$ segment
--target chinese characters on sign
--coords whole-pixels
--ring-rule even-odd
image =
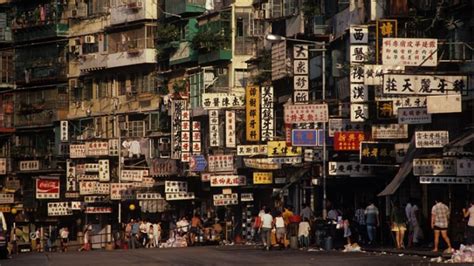
[[[179,193],[167,193],[165,194],[166,198],[166,201],[175,200],[190,200],[195,198],[194,192],[181,192]]]
[[[260,91],[259,87],[255,86],[250,86],[246,88],[246,141],[260,141]]]
[[[367,44],[368,42],[368,35],[369,35],[368,31],[368,27],[364,25],[351,25],[350,28],[350,43],[353,44]]]
[[[189,162],[191,146],[191,134],[190,132],[191,128],[190,115],[190,111],[186,109],[183,109],[181,113],[181,161],[184,162]]]
[[[362,122],[366,121],[369,117],[369,111],[368,104],[351,104],[351,114],[350,121],[353,122]]]
[[[192,133],[191,131],[192,137],[192,150],[193,154],[200,154],[202,150],[201,147],[201,123],[198,121],[193,121],[192,124]]]
[[[437,176],[421,176],[420,179],[420,184],[474,184],[474,179],[469,177],[449,177],[441,176],[443,177]]]
[[[383,19],[385,20],[377,20],[376,23],[376,61],[378,64],[381,53],[380,48],[383,38],[396,37],[397,37],[397,20],[387,20]]]
[[[60,140],[63,142],[68,142],[69,140],[68,125],[68,121],[60,121]]]
[[[22,171],[29,171],[38,170],[40,169],[39,164],[39,160],[30,160],[26,161],[20,161],[19,164],[19,170]]]
[[[279,156],[297,156],[302,155],[302,148],[300,147],[289,147],[286,145],[286,141],[270,141],[267,143],[268,147],[267,149],[268,153],[267,155],[270,157]]]
[[[267,155],[267,146],[266,144],[264,145],[237,145],[237,156],[244,156],[263,155]]]
[[[418,176],[429,175],[427,176],[444,175],[456,175],[456,159],[452,158],[436,158],[432,159],[413,159],[413,175]]]
[[[72,215],[73,213],[72,209],[69,202],[48,202],[47,206],[47,210],[48,216],[63,216]]]
[[[219,147],[220,140],[219,129],[219,111],[217,110],[209,110],[209,128],[210,126],[209,132],[210,146],[213,147]]]
[[[213,195],[213,202],[214,206],[221,206],[234,205],[238,205],[238,194],[236,193],[233,193],[229,194],[217,194]]]
[[[393,72],[400,72],[404,71],[405,67],[403,66],[397,66],[377,65],[364,65],[364,84],[367,85],[383,85],[383,75],[386,74]]]
[[[323,130],[319,129],[320,130],[314,129],[293,129],[292,131],[292,135],[291,142],[292,146],[304,146],[308,147],[321,146],[324,141],[324,134]]]
[[[408,108],[398,108],[398,123],[401,124],[427,124],[431,123],[431,114],[428,114],[426,108],[410,107]]]
[[[209,155],[208,158],[208,168],[209,172],[216,172],[233,171],[234,169],[234,160],[233,155]]]
[[[441,148],[447,144],[449,143],[449,135],[448,131],[418,131],[416,132],[415,133],[415,140],[416,148]]]
[[[364,130],[366,126],[362,123],[352,123],[351,124],[350,119],[336,118],[330,118],[329,121],[328,131],[329,137],[334,137],[335,132],[338,131],[349,131],[353,130],[358,131],[362,131]]]
[[[456,165],[457,171],[456,170],[457,176],[467,176],[471,177],[474,176],[474,160],[472,159],[465,158],[461,159],[457,159]]]
[[[364,132],[354,131],[349,131],[345,132],[335,132],[334,137],[334,150],[337,151],[358,151],[360,148],[360,142],[365,140],[365,137]]]
[[[242,186],[246,185],[246,177],[241,175],[218,175],[214,176],[211,176],[210,183],[211,187],[219,187],[238,186]]]
[[[376,125],[372,125],[372,138],[375,139],[403,139],[408,138],[408,125],[404,124],[401,125],[397,124],[380,124]]]
[[[377,101],[377,108],[376,110],[377,114],[377,118],[382,120],[383,119],[392,119],[394,118],[393,105],[393,101]]]
[[[131,183],[111,183],[110,186],[110,199],[112,200],[116,200],[133,199],[133,193],[131,189],[133,188],[133,184]]]
[[[187,192],[188,190],[188,183],[185,181],[165,181],[165,193],[170,193]]]
[[[355,176],[371,176],[372,174],[372,169],[370,166],[364,165],[359,164],[361,163],[355,162],[336,162],[330,161],[329,163],[328,170],[328,174],[331,176],[345,176],[345,175],[357,177]]]
[[[256,184],[272,184],[273,182],[273,173],[271,172],[254,172],[253,175],[253,183]]]
[[[383,38],[382,45],[382,61],[384,65],[393,65],[416,66],[437,66],[437,50],[438,48],[437,39],[426,39],[404,38]]]
[[[355,103],[362,102],[367,102],[368,100],[368,86],[363,84],[352,83],[350,86],[350,101]]]
[[[294,123],[305,123],[324,122],[328,122],[328,108],[327,104],[309,104],[305,105],[284,105],[284,121],[289,124]]]
[[[308,54],[309,50],[308,49],[308,45],[295,45],[293,48],[293,69],[294,79],[293,83],[294,103],[306,103],[309,99],[308,100],[309,94],[309,76],[308,78],[309,71]]]
[[[90,141],[85,143],[85,155],[88,156],[108,156],[109,154],[109,152],[108,141]]]
[[[7,162],[6,158],[0,158],[0,175],[5,175],[6,173],[7,166]]]
[[[202,105],[204,109],[212,109],[233,108],[241,108],[245,106],[244,94],[234,94],[214,93],[202,93]]]
[[[383,94],[401,94],[424,95],[433,95],[460,94],[466,90],[467,78],[466,76],[443,76],[421,75],[386,74],[388,75],[384,75]]]
[[[235,117],[235,111],[225,111],[226,121],[225,128],[226,126],[226,147],[231,148],[235,148],[236,146]]]
[[[367,142],[363,141],[365,142],[361,142],[360,155],[360,164],[377,165],[392,165],[396,164],[396,156],[395,145],[394,143],[378,142]]]
[[[274,132],[274,106],[273,102],[274,94],[273,87],[269,86],[270,87],[261,87],[261,121],[262,119],[261,126],[261,141],[268,141],[273,140]]]
[[[187,109],[185,100],[173,100],[171,104],[171,159],[181,160],[182,151],[181,148],[182,148],[181,144],[182,140],[181,139],[182,135],[181,134],[182,130],[181,126],[182,118],[182,111]]]
[[[250,202],[254,200],[253,197],[253,193],[241,193],[241,197],[240,197],[242,202]]]

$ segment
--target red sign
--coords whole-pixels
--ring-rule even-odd
[[[40,178],[36,179],[36,198],[39,199],[58,199],[59,197],[59,191],[60,183],[59,179],[53,179]]]
[[[360,150],[360,142],[365,140],[365,136],[364,132],[358,131],[346,131],[342,132],[335,132],[334,135],[334,150],[337,151],[356,151]]]

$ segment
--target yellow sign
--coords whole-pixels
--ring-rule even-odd
[[[246,141],[260,141],[260,90],[258,86],[248,86],[246,89]]]
[[[11,207],[9,206],[0,206],[0,212],[9,213],[11,211]]]
[[[273,177],[272,172],[254,172],[253,175],[253,184],[272,184],[273,182]]]
[[[398,24],[397,20],[383,19],[381,20],[377,20],[376,23],[376,63],[379,63],[379,57],[381,53],[380,48],[382,41],[383,38],[392,38],[397,37],[397,28]]]
[[[297,156],[302,155],[302,148],[300,147],[289,147],[286,145],[286,141],[268,141],[267,146],[267,152],[269,157],[280,156]]]

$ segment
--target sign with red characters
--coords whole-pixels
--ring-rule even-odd
[[[60,182],[59,179],[39,178],[37,179],[36,180],[36,198],[39,199],[59,199],[60,186]]]
[[[365,136],[364,132],[360,131],[346,131],[342,132],[335,132],[334,135],[334,150],[337,151],[356,151],[360,150],[360,142],[365,140]]]

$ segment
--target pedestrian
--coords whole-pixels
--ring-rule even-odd
[[[90,225],[86,225],[83,234],[83,246],[77,251],[89,251],[91,248],[90,237],[91,227]]]
[[[409,235],[408,239],[409,243],[408,242],[408,247],[417,246],[419,245],[419,243],[423,237],[423,232],[421,229],[420,222],[421,216],[419,208],[416,200],[415,199],[411,199],[411,205],[410,212],[408,220],[408,227]]]
[[[145,220],[141,220],[140,224],[139,225],[139,241],[142,246],[145,247],[145,246],[148,241],[148,229],[147,224]]]
[[[193,245],[200,234],[200,230],[204,229],[203,228],[202,221],[199,214],[197,213],[195,213],[191,220],[190,236],[191,244]]]
[[[131,219],[131,226],[132,224],[131,233],[130,243],[129,247],[132,249],[133,249],[137,248],[137,244],[139,233],[139,226],[138,222],[133,219]]]
[[[151,223],[150,225],[147,232],[148,236],[147,238],[147,242],[145,247],[147,248],[156,247],[155,245],[154,236],[154,227]]]
[[[260,234],[261,234],[260,230],[262,222],[262,221],[261,217],[264,215],[257,215],[254,217],[253,224],[253,228],[252,233],[253,231],[253,238],[251,239],[255,240],[256,243],[257,241],[257,239],[260,238]]]
[[[372,200],[371,200],[365,210],[367,233],[369,243],[367,244],[371,245],[375,243],[376,237],[377,228],[380,225],[379,214],[378,208],[374,205],[374,201]]]
[[[258,214],[259,217],[262,217],[265,213],[266,207],[267,206],[263,205]]]
[[[391,231],[394,232],[395,236],[396,244],[397,249],[401,249],[404,248],[404,237],[406,229],[406,222],[405,224],[406,213],[400,207],[398,203],[394,203],[392,207],[390,218],[391,218]]]
[[[346,238],[347,243],[347,247],[351,247],[352,243],[351,241],[352,233],[350,226],[350,215],[346,214],[344,214],[342,218],[343,228],[343,237]],[[347,211],[344,213],[348,213]]]
[[[68,241],[69,231],[67,227],[62,227],[60,231],[61,245],[61,250],[62,252],[66,252],[67,251],[67,247]]]
[[[270,209],[266,207],[265,212],[262,216],[262,221],[260,229],[261,233],[262,240],[264,247],[264,249],[269,250],[271,245],[271,232],[273,225],[273,218],[271,214],[270,213]]]
[[[288,226],[290,223],[290,216],[291,218],[294,214],[292,210],[292,208],[291,206],[287,206],[284,208],[284,212],[282,213],[282,217],[284,221],[285,226]]]
[[[298,236],[300,243],[301,248],[306,248],[306,250],[309,246],[309,233],[311,229],[311,227],[309,223],[309,219],[306,217],[299,223],[298,230]]]
[[[41,234],[40,227],[37,227],[35,233],[36,246],[36,250],[37,252],[41,252]]]
[[[127,243],[126,246],[127,250],[129,248],[131,248],[130,242],[131,238],[132,224],[133,219],[128,223],[126,224],[125,229],[125,242]],[[123,244],[124,246],[125,248],[125,244]]]
[[[440,234],[446,243],[448,247],[446,251],[450,253],[452,252],[452,248],[450,240],[447,234],[449,223],[450,211],[448,206],[443,203],[441,199],[435,200],[435,204],[432,208],[431,215],[431,227],[434,231],[434,245],[433,252],[438,252],[439,238]]]
[[[466,244],[470,245],[474,245],[474,197],[472,200],[471,198],[470,206],[469,208],[465,208],[463,209],[463,213],[465,218],[469,218],[467,223],[466,232],[467,240]]]
[[[355,222],[358,235],[358,242],[361,243],[365,244],[367,239],[366,235],[367,233],[366,226],[365,209],[363,208],[364,204],[358,204],[358,206],[356,210],[355,211],[353,220]]]
[[[302,209],[300,213],[301,219],[304,221],[305,218],[308,218],[308,221],[311,221],[311,218],[313,215],[311,208],[305,203],[302,204]]]
[[[157,222],[153,227],[153,238],[155,247],[160,247],[161,235],[162,231],[161,227],[161,223],[159,222]]]
[[[286,230],[285,225],[285,221],[283,217],[281,211],[280,213],[279,211],[274,219],[275,231],[276,242],[279,246],[280,248],[281,249],[285,247],[285,243],[284,245]]]

